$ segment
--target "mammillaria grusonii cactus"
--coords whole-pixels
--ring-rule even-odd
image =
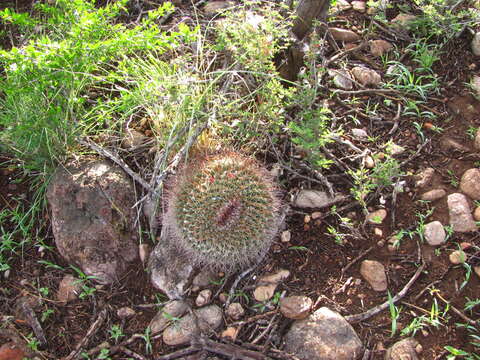
[[[280,225],[280,204],[275,186],[269,174],[254,160],[233,152],[224,152],[214,155],[197,157],[190,160],[174,181],[168,199],[167,211],[164,220],[164,225],[168,227],[171,245],[175,246],[196,265],[204,265],[219,269],[236,269],[260,260],[268,249]]]

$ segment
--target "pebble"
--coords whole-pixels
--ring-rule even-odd
[[[234,342],[238,334],[238,330],[240,329],[233,327],[228,327],[221,333],[221,337],[224,338],[230,338]]]
[[[354,10],[359,12],[361,13],[365,13],[366,9],[366,3],[363,1],[352,1],[351,5]]]
[[[467,232],[476,231],[477,227],[475,222],[471,213],[470,207],[466,196],[460,193],[452,193],[447,198],[447,202],[449,211],[450,223],[454,231],[459,232]]]
[[[358,139],[364,140],[368,139],[368,133],[363,129],[355,128],[351,130],[353,136]]]
[[[141,243],[143,244],[139,244],[139,257],[143,265],[144,264],[147,262],[147,261],[150,254],[150,249],[151,251],[149,244],[145,243]]]
[[[288,296],[290,297],[285,297],[280,300],[280,311],[286,318],[293,319],[297,320],[306,318],[309,314],[311,310],[313,305],[313,301],[309,297],[303,296]]]
[[[372,260],[364,260],[361,264],[360,269],[360,273],[364,279],[368,282],[375,292],[376,291],[381,292],[387,290],[387,279],[385,271],[385,267],[380,262]]]
[[[230,303],[226,310],[226,315],[232,319],[237,321],[243,317],[245,313],[245,311],[240,303]]]
[[[478,98],[476,99],[480,98],[480,76],[473,76],[472,80],[471,81],[471,85],[472,89],[474,92],[474,96]]]
[[[209,303],[210,303],[212,296],[212,291],[209,289],[205,289],[201,291],[200,291],[195,301],[195,303],[197,307],[201,307],[206,305]]]
[[[137,314],[136,313],[132,308],[128,307],[122,307],[118,309],[116,314],[119,319],[127,319],[132,317]]]
[[[303,320],[296,320],[292,325],[285,337],[285,350],[289,353],[293,354],[300,359],[317,360],[349,360],[358,359],[363,352],[363,346],[358,336],[352,326],[339,314],[323,306]]]
[[[204,13],[211,16],[216,14],[227,8],[234,6],[236,4],[232,1],[209,1],[204,7],[203,9]]]
[[[335,87],[340,88],[338,89],[351,90],[353,87],[353,83],[352,79],[350,75],[347,71],[343,70],[334,70],[330,69],[329,71],[328,69],[328,74],[332,77]]]
[[[460,190],[472,199],[476,200],[480,200],[480,170],[476,168],[472,168],[465,171],[461,178],[460,183],[460,187],[459,185]]]
[[[474,143],[474,147],[476,150],[480,150],[480,129],[478,129],[475,136]]]
[[[254,297],[256,300],[261,302],[270,300],[272,298],[279,283],[287,279],[290,275],[290,271],[281,269],[277,273],[263,276],[259,278],[258,283],[262,284],[257,287],[254,291]]]
[[[426,168],[414,176],[415,182],[415,186],[419,188],[425,187],[431,184],[435,171],[433,168]]]
[[[375,164],[374,159],[370,156],[368,155],[363,159],[365,168],[371,169],[374,168]]]
[[[76,300],[81,291],[81,285],[80,280],[69,274],[68,274],[63,277],[60,283],[57,293],[57,300],[62,303],[65,304],[72,301]]]
[[[367,221],[371,224],[381,224],[385,219],[387,215],[387,211],[384,209],[380,209],[378,210],[377,210],[368,214],[367,217]]]
[[[356,66],[351,70],[353,75],[357,81],[361,84],[365,86],[369,85],[376,86],[380,84],[381,80],[381,76],[375,71],[362,66]]]
[[[314,212],[311,214],[311,218],[314,220],[316,220],[322,217],[322,213],[320,212]]]
[[[334,39],[338,41],[351,42],[355,42],[361,39],[361,37],[353,31],[345,29],[332,27],[334,28],[329,28],[330,33]]]
[[[342,195],[337,195],[333,198],[323,191],[305,189],[299,191],[293,202],[293,206],[300,208],[323,208],[328,207],[345,199],[346,197]]]
[[[401,13],[391,20],[391,23],[397,25],[402,26],[406,26],[413,21],[416,20],[416,15],[406,14]]]
[[[174,300],[166,304],[155,316],[150,322],[149,327],[151,329],[152,335],[157,334],[166,329],[172,320],[172,319],[181,317],[183,315],[188,311],[188,305],[183,301],[178,300]]]
[[[286,242],[290,242],[291,238],[291,232],[287,230],[281,233],[281,242],[286,243]]]
[[[417,347],[419,344],[415,339],[411,338],[407,338],[397,342],[388,349],[384,360],[418,360],[417,351]]]
[[[445,151],[453,151],[468,152],[469,150],[470,149],[466,146],[453,139],[446,137],[440,141],[441,148]]]
[[[351,8],[351,4],[346,0],[337,0],[335,6],[339,11],[347,10]]]
[[[429,245],[434,246],[438,246],[443,244],[446,240],[446,233],[442,224],[440,221],[434,221],[425,225],[424,231],[424,235],[425,239]]]
[[[433,189],[420,195],[420,199],[426,201],[435,201],[440,199],[446,196],[446,191],[443,189]]]
[[[382,236],[383,238],[383,233],[382,229],[378,228],[375,228],[374,231],[374,235],[381,238]]]
[[[477,32],[474,36],[472,40],[471,45],[472,51],[475,56],[480,56],[480,32]]]
[[[464,263],[466,260],[466,253],[461,250],[455,250],[449,255],[449,259],[452,264],[456,265]]]
[[[182,345],[188,343],[196,328],[195,325],[195,321],[192,314],[188,314],[166,328],[163,333],[163,340],[166,344],[171,346]],[[210,305],[193,311],[198,320],[198,324],[201,333],[206,333],[219,328],[222,323],[222,310],[216,305]]]
[[[381,40],[373,40],[369,42],[371,54],[376,57],[380,57],[387,52],[388,52],[393,49],[393,45],[387,41],[383,40],[379,39]]]
[[[392,143],[388,148],[391,155],[394,156],[399,155],[405,152],[405,148],[399,145]]]
[[[480,221],[480,207],[476,207],[474,211],[473,216],[475,221]]]
[[[24,351],[13,342],[3,344],[0,348],[0,359],[3,360],[22,360],[26,358],[28,358]]]

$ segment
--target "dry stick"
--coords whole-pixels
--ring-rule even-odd
[[[135,352],[123,346],[121,346],[120,345],[119,350],[131,357],[137,359],[142,360],[146,360],[146,358]]]
[[[62,360],[71,360],[75,358],[83,347],[86,345],[89,340],[99,329],[103,324],[106,318],[107,312],[104,308],[98,315],[97,318],[93,324],[91,325],[86,334],[78,344],[76,345],[74,350],[66,357]]]
[[[40,345],[43,347],[47,344],[47,341],[43,330],[34,311],[30,305],[25,301],[21,302],[21,307],[24,314],[28,323],[34,331],[35,335],[38,340]]]
[[[388,134],[390,135],[392,134],[398,129],[400,117],[401,111],[401,105],[399,102],[397,105],[397,112],[394,118],[393,117],[394,124],[392,128],[389,132]]]
[[[233,359],[244,360],[268,360],[267,356],[259,352],[245,349],[239,346],[231,344],[226,344],[218,342],[213,341],[203,337],[199,339],[199,343],[203,350],[209,351],[209,352],[229,357]]]
[[[479,324],[479,322],[471,319],[468,317],[462,312],[455,307],[447,300],[441,296],[439,292],[435,292],[434,294],[447,305],[460,317],[465,321],[474,326],[480,325]]]
[[[356,263],[362,258],[371,252],[375,247],[376,246],[372,246],[362,252],[356,257],[348,264],[341,270],[341,275],[343,276],[348,269]]]
[[[129,167],[124,161],[105,149],[104,149],[87,138],[82,139],[77,140],[80,144],[88,147],[105,157],[108,158],[118,165],[129,175],[137,182],[148,191],[153,191],[152,187],[142,178]]]
[[[391,299],[365,312],[359,314],[346,316],[345,319],[351,324],[360,322],[365,320],[381,312],[389,307],[390,303],[395,303],[404,297],[410,288],[413,284],[418,278],[421,274],[425,267],[425,263],[422,264],[417,270],[413,276],[400,292]]]
[[[176,351],[172,353],[158,357],[157,356],[156,360],[172,360],[187,356],[197,352],[201,350],[202,349],[197,346],[190,346],[190,347]]]
[[[331,63],[336,61],[348,54],[354,52],[364,49],[367,45],[367,44],[368,43],[364,42],[359,45],[353,48],[346,50],[344,50],[337,54],[333,56],[329,59],[324,62],[323,65],[324,68],[328,67]]]
[[[238,275],[235,281],[230,289],[228,297],[225,304],[225,308],[227,308],[229,305],[233,297],[235,291],[239,283],[242,279],[256,268],[257,264],[254,265],[244,271]]]

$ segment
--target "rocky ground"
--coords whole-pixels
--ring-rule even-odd
[[[194,269],[189,262],[176,258],[153,265],[150,256],[164,260],[165,255],[155,241],[138,232],[138,222],[149,227],[142,214],[132,210],[137,199],[127,174],[104,159],[58,173],[48,191],[49,211],[45,213],[34,242],[26,242],[21,252],[11,256],[12,268],[1,273],[1,296],[0,359],[40,358],[153,359],[444,359],[458,351],[457,358],[478,359],[479,347],[471,343],[480,336],[479,314],[480,248],[478,225],[480,218],[480,130],[480,103],[475,97],[480,97],[480,35],[464,31],[446,45],[433,69],[441,80],[440,93],[419,104],[420,110],[436,115],[434,121],[424,113],[408,114],[399,100],[401,90],[380,88],[393,70],[381,61],[392,50],[405,54],[405,66],[414,67],[406,51],[412,40],[403,28],[410,19],[397,8],[387,11],[387,27],[371,33],[364,30],[374,13],[363,1],[337,1],[336,15],[328,25],[333,42],[339,48],[332,52],[325,81],[337,95],[329,98],[329,107],[340,119],[355,114],[360,121],[346,123],[336,156],[339,173],[327,173],[334,188],[333,196],[308,172],[291,172],[273,159],[265,164],[282,185],[283,202],[289,205],[285,223],[263,261],[241,273],[227,273]],[[372,169],[387,156],[369,142],[372,137],[391,141],[388,155],[401,164],[402,175],[394,190],[370,199],[366,214],[352,198],[341,167],[350,157],[359,158],[366,169]],[[32,179],[22,175],[14,160],[3,154],[0,175],[0,208],[28,207],[34,201],[28,191]],[[385,104],[384,99],[394,104],[369,113],[370,104]],[[206,2],[201,11],[213,11],[218,2]],[[0,225],[4,236],[13,225],[6,221]],[[179,7],[191,12],[191,6],[180,2]]]

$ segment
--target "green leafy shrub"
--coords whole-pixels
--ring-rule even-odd
[[[167,211],[164,222],[169,228],[173,243],[195,263],[225,269],[242,267],[262,257],[276,234],[280,222],[279,211],[280,202],[277,197],[274,185],[266,171],[259,166],[254,160],[246,158],[236,153],[230,152],[193,159],[185,167],[183,171],[174,181],[168,201]]]

